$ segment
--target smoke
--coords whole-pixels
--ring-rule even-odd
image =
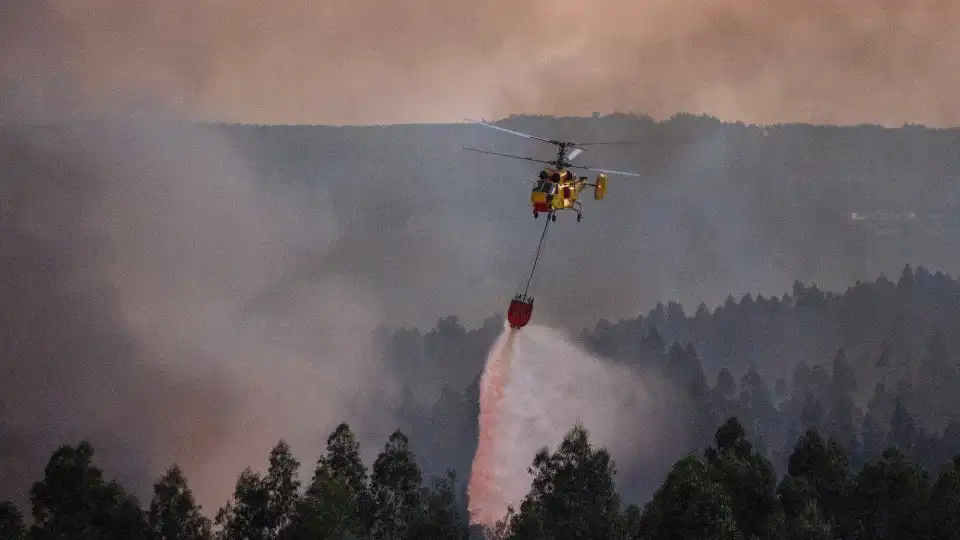
[[[211,513],[229,497],[239,472],[246,466],[261,467],[272,445],[285,438],[305,465],[315,459],[336,423],[347,420],[363,439],[382,439],[395,425],[389,402],[397,387],[374,347],[373,331],[384,320],[381,304],[345,274],[328,271],[289,286],[289,297],[258,299],[299,264],[331,249],[344,232],[323,191],[263,184],[244,158],[211,131],[156,118],[129,117],[113,123],[45,129],[11,129],[0,134],[4,175],[0,193],[0,257],[6,272],[0,295],[0,347],[5,357],[0,386],[0,474],[4,497],[23,497],[31,482],[41,477],[45,460],[57,446],[89,438],[98,452],[98,462],[141,496],[163,469],[175,462],[181,464],[201,502]]]
[[[679,112],[705,112],[722,118],[757,123],[793,122],[955,125],[960,118],[955,99],[960,82],[950,63],[960,47],[960,7],[955,1],[923,0],[906,7],[890,3],[846,3],[821,0],[791,3],[733,0],[712,2],[532,1],[521,4],[502,0],[460,6],[441,1],[374,2],[338,0],[316,3],[266,4],[249,0],[131,4],[117,0],[77,0],[66,2],[4,0],[0,6],[0,63],[5,74],[39,93],[61,86],[61,71],[76,76],[73,95],[85,98],[64,100],[58,112],[99,114],[152,99],[189,110],[200,118],[260,123],[396,123],[458,120],[466,116],[504,117],[515,112],[581,116],[596,111],[638,111],[660,118]]]
[[[502,517],[508,505],[517,506],[530,490],[532,479],[526,471],[538,450],[544,447],[554,448],[575,424],[580,423],[588,430],[593,446],[607,448],[615,460],[625,458],[648,463],[674,443],[677,429],[661,425],[662,411],[668,406],[670,390],[662,379],[651,373],[640,374],[634,370],[593,357],[574,344],[562,333],[543,326],[532,325],[518,331],[505,330],[491,349],[482,384],[481,397],[480,438],[469,487],[469,504],[472,522],[492,526]]]

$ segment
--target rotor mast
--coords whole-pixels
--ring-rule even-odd
[[[558,169],[565,169],[566,165],[567,165],[565,161],[566,157],[566,150],[569,143],[559,142],[553,142],[558,146],[558,150],[557,159],[555,163]]]

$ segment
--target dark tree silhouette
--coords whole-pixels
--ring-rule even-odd
[[[451,469],[445,478],[435,478],[431,486],[423,488],[421,494],[421,506],[418,517],[409,534],[409,538],[413,539],[434,540],[466,540],[469,536],[469,531],[467,525],[464,521],[456,495],[456,474]]]
[[[119,484],[105,481],[101,470],[92,464],[93,447],[85,440],[76,447],[64,446],[55,451],[45,468],[43,479],[32,486],[31,495],[34,523],[31,529],[31,535],[34,540],[58,540],[67,538],[81,540],[146,539],[148,535],[146,520],[135,498],[127,494]]]
[[[933,487],[930,498],[929,512],[931,530],[933,537],[945,540],[960,540],[960,455],[958,455],[942,473]]]
[[[0,538],[11,540],[23,540],[26,536],[27,532],[24,521],[23,516],[15,504],[9,501],[2,501],[0,504]]]
[[[662,486],[646,506],[640,524],[640,538],[662,539],[703,538],[722,540],[737,540],[743,538],[734,516],[733,501],[724,487],[715,480],[705,464],[694,456],[678,461]]]
[[[780,494],[788,514],[800,514],[811,510],[805,507],[812,501],[817,506],[820,513],[831,523],[835,523],[838,517],[844,517],[844,503],[851,487],[851,479],[847,456],[842,446],[832,440],[826,441],[814,430],[807,430],[797,443],[789,461],[788,474],[781,483]]]
[[[839,531],[845,538],[923,538],[928,530],[930,490],[928,474],[913,463],[899,450],[889,448],[878,461],[867,463],[856,477],[854,488],[848,502],[850,518]]]
[[[368,534],[371,526],[374,509],[369,490],[367,472],[360,458],[359,445],[348,425],[342,422],[327,439],[326,453],[319,458],[312,480],[299,504],[293,536],[297,538],[335,538],[346,537],[361,538]]]
[[[372,537],[378,540],[396,540],[407,539],[414,529],[419,518],[422,474],[409,447],[408,439],[401,431],[395,431],[389,438],[383,450],[374,462],[370,479],[370,487],[375,506],[372,533]]]
[[[192,493],[182,472],[178,466],[174,465],[154,484],[154,494],[149,507],[148,520],[151,532],[151,540],[209,540],[212,536],[210,520],[201,514],[201,508],[196,504]]]
[[[507,539],[549,539],[610,538],[616,533],[619,516],[619,499],[614,486],[615,465],[605,449],[594,449],[590,443],[587,431],[578,424],[566,434],[556,451],[552,454],[545,448],[537,453],[530,470],[534,477],[531,490],[520,505],[519,512],[510,519]]]
[[[715,434],[716,447],[707,448],[705,455],[711,476],[730,494],[733,513],[740,531],[746,536],[761,535],[776,507],[776,476],[772,466],[753,446],[746,438],[745,431],[736,418],[730,418]]]
[[[276,540],[285,538],[292,526],[298,501],[299,482],[297,478],[298,461],[291,455],[289,446],[282,440],[270,451],[268,472],[264,477],[248,468],[242,473],[235,487],[234,499],[219,511],[216,520],[217,525],[221,525],[220,537],[226,540],[244,539],[249,540]]]

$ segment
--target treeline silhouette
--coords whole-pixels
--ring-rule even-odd
[[[805,430],[813,428],[841,444],[854,467],[880,457],[889,444],[910,452],[921,465],[932,470],[960,452],[960,282],[947,274],[906,266],[895,281],[882,276],[871,282],[861,282],[841,293],[822,291],[815,286],[796,283],[790,293],[775,297],[746,295],[737,302],[732,297],[712,311],[701,305],[691,316],[678,304],[658,305],[646,315],[614,322],[602,321],[579,335],[580,344],[593,354],[630,367],[662,386],[665,398],[637,422],[656,422],[665,446],[651,455],[619,456],[625,497],[632,501],[646,501],[670,470],[674,458],[709,444],[716,425],[735,415],[778,473],[785,474],[794,442]],[[467,331],[451,316],[423,335],[415,330],[398,331],[384,347],[398,373],[433,373],[431,381],[450,381],[472,376],[472,384],[459,391],[447,383],[432,406],[423,406],[411,398],[403,412],[417,452],[425,457],[433,474],[442,474],[444,469],[468,470],[476,446],[479,376],[487,350],[502,328],[499,318],[492,318],[479,328]],[[424,379],[409,382],[411,395],[426,393]]]
[[[271,450],[266,474],[244,469],[236,484],[233,497],[211,520],[196,503],[182,471],[175,464],[155,483],[151,500],[145,509],[116,482],[107,480],[93,461],[93,448],[86,442],[57,449],[30,493],[34,523],[28,528],[14,503],[0,502],[0,537],[9,540],[139,540],[458,539],[584,539],[613,540],[695,538],[739,539],[794,538],[906,538],[955,539],[960,528],[960,454],[933,476],[894,446],[858,469],[852,468],[846,451],[835,439],[824,440],[815,428],[806,430],[792,448],[786,474],[778,481],[772,464],[749,440],[737,417],[731,417],[715,431],[710,447],[677,460],[663,483],[646,505],[623,504],[615,486],[616,465],[606,449],[593,446],[583,425],[573,426],[553,453],[544,448],[533,457],[531,489],[517,508],[509,507],[494,528],[470,524],[453,488],[454,472],[427,484],[403,432],[393,432],[368,473],[359,456],[359,445],[347,424],[340,424],[332,434],[308,484],[298,478],[299,463],[282,440]]]
[[[915,272],[907,265],[896,283],[882,276],[872,283],[859,283],[840,295],[795,283],[792,295],[771,298],[744,296],[738,303],[730,297],[711,314],[702,304],[693,316],[686,316],[679,305],[658,306],[646,316],[613,324],[602,322],[581,337],[593,352],[623,362],[658,368],[674,385],[687,391],[693,448],[705,443],[718,419],[737,415],[782,472],[793,442],[805,429],[814,428],[839,442],[855,464],[879,457],[889,443],[911,451],[923,466],[934,467],[960,452],[960,366],[957,354],[960,337],[960,283],[951,276],[919,267]],[[705,366],[716,374],[716,383],[710,387],[705,376]],[[735,372],[743,373],[737,384]]]
[[[464,538],[468,528],[452,487],[453,473],[426,483],[409,447],[407,437],[399,431],[392,434],[369,471],[360,459],[359,446],[348,424],[341,424],[328,438],[326,451],[317,462],[311,480],[305,483],[298,478],[299,463],[283,440],[270,451],[268,470],[262,474],[247,468],[239,475],[232,498],[211,518],[200,511],[181,469],[173,464],[155,484],[151,501],[146,509],[117,482],[105,480],[103,471],[93,464],[93,449],[88,442],[59,448],[50,458],[42,479],[34,484],[30,494],[33,523],[28,530],[22,514],[12,502],[0,503],[0,537],[9,540],[33,539],[110,540],[196,540],[217,538],[222,540],[352,538]]]

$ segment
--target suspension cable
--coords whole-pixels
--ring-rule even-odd
[[[524,297],[526,297],[527,293],[538,263],[539,256],[549,225],[551,221],[551,213],[546,214],[546,221],[536,253],[535,259],[526,286],[524,290]]]

